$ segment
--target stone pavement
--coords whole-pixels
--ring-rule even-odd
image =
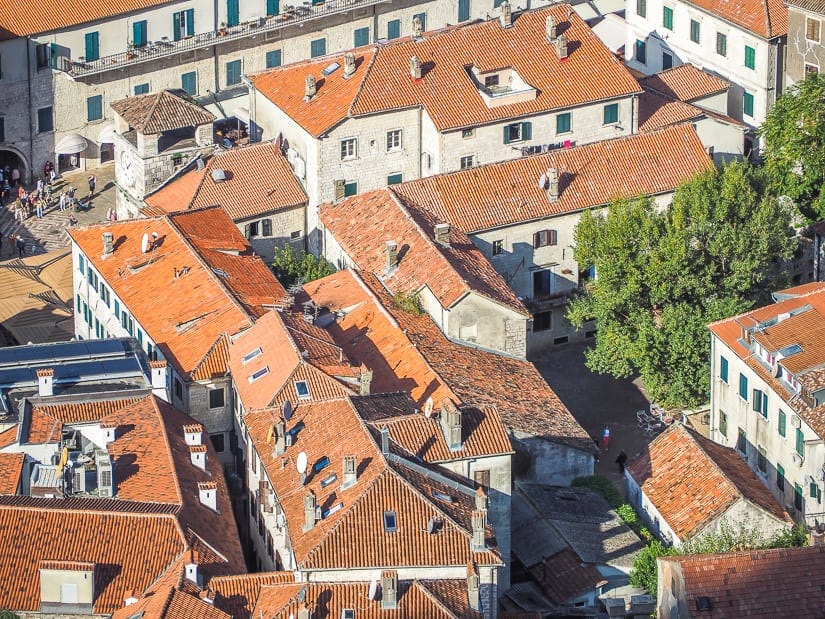
[[[115,208],[116,190],[114,183],[114,164],[91,171],[75,171],[63,174],[56,182],[54,195],[59,196],[60,192],[72,185],[77,189],[76,195],[81,201],[83,208],[78,211],[65,210],[61,212],[56,204],[47,210],[43,219],[33,215],[21,223],[15,220],[14,211],[16,199],[0,209],[0,236],[2,240],[0,251],[0,260],[7,260],[16,255],[9,236],[15,233],[26,240],[26,255],[35,255],[66,248],[70,245],[67,229],[70,224],[69,217],[73,213],[80,226],[105,221],[109,208]],[[96,178],[96,191],[93,199],[89,201],[88,176],[93,173]]]

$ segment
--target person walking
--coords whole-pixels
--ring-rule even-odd
[[[67,200],[67,196],[65,191],[64,191],[60,193],[59,202],[59,208],[60,212],[65,211],[66,207]]]
[[[89,197],[92,198],[94,194],[96,185],[96,179],[94,175],[90,175],[88,179],[89,191]]]
[[[605,452],[607,452],[609,447],[610,437],[610,428],[606,424],[602,432],[602,445]]]
[[[624,475],[625,468],[625,464],[628,458],[625,452],[621,450],[617,457],[615,461],[618,465],[620,474]]]
[[[26,247],[25,241],[21,236],[16,236],[15,246],[17,250],[18,256],[21,260],[25,256]]]

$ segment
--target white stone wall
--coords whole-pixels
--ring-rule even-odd
[[[736,530],[746,529],[758,531],[761,540],[767,541],[791,526],[779,520],[761,508],[741,497],[737,502],[732,505],[724,514],[710,522],[705,528],[695,534],[692,539],[697,539],[703,536],[720,532],[726,527]]]
[[[247,224],[257,223],[258,229],[258,235],[247,238],[255,253],[260,256],[268,265],[274,257],[274,249],[289,244],[296,250],[303,249],[305,233],[306,217],[306,210],[305,205],[281,210],[264,217],[258,217],[237,221],[236,224],[241,234],[245,234]],[[272,236],[263,236],[263,222],[266,218],[271,222]]]
[[[706,149],[712,149],[712,156],[715,163],[719,164],[734,159],[740,159],[744,154],[745,130],[744,126],[731,123],[708,116],[694,123],[697,134]]]
[[[666,543],[674,546],[678,548],[681,544],[683,540],[677,536],[669,524],[662,516],[656,507],[644,493],[634,479],[625,471],[625,480],[627,487],[627,496],[632,506],[649,527],[651,532]]]
[[[521,477],[525,480],[548,485],[558,485],[567,486],[577,477],[593,475],[594,465],[594,458],[592,454],[559,442],[552,441],[516,430],[510,429],[518,450],[530,452],[531,464],[529,470]],[[549,414],[545,411],[540,411],[540,415]]]
[[[450,316],[446,333],[448,337],[491,349],[502,351],[521,358],[526,358],[527,317],[474,292],[470,292],[448,310]]]

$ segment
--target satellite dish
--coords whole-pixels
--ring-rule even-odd
[[[376,599],[377,589],[378,584],[376,579],[373,579],[369,586],[368,597],[371,601]]]
[[[434,403],[432,397],[428,397],[425,403],[424,408],[424,413],[426,418],[431,418],[433,410]]]
[[[299,474],[303,475],[306,473],[308,461],[307,454],[303,451],[298,454],[296,462],[296,467]]]
[[[292,408],[291,403],[288,399],[283,403],[282,410],[282,415],[285,421],[289,421],[292,415]]]
[[[141,249],[142,253],[147,253],[149,250],[149,237],[148,233],[144,233],[142,239],[141,245]]]
[[[543,174],[539,177],[538,184],[538,185],[540,189],[544,189],[546,188],[547,178],[545,174]]]

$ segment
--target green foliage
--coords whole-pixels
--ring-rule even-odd
[[[416,293],[397,291],[393,298],[393,304],[398,308],[417,315],[421,315],[424,313],[420,303],[420,296]]]
[[[803,525],[797,524],[792,527],[782,531],[762,547],[767,549],[780,548],[784,548],[803,547],[808,545],[809,541],[808,534],[808,529]]]
[[[596,346],[586,352],[586,364],[591,370],[623,378],[640,374],[651,397],[667,406],[695,405],[706,401],[709,388],[707,323],[748,310],[757,302],[769,300],[769,292],[780,283],[774,279],[773,261],[790,258],[794,245],[789,210],[778,201],[764,196],[762,184],[747,164],[735,163],[699,174],[676,190],[670,209],[660,212],[649,198],[617,199],[604,214],[584,212],[575,233],[575,258],[580,265],[595,265],[597,279],[569,303],[567,317],[578,328],[587,320],[595,318],[598,324]]]
[[[7,610],[0,610],[0,619],[19,619],[19,615],[11,611]]]
[[[571,486],[585,488],[589,489],[603,496],[612,509],[617,509],[624,504],[623,498],[612,482],[603,476],[594,475],[576,478],[572,481]]]
[[[761,547],[763,542],[762,536],[757,528],[750,528],[742,524],[735,528],[726,521],[722,521],[718,531],[709,532],[698,536],[683,543],[680,549],[680,554],[706,554],[723,553],[741,550],[753,549]]]
[[[768,113],[759,133],[766,140],[763,155],[765,172],[772,192],[779,196],[787,196],[793,200],[802,214],[811,221],[825,218],[825,193],[821,190],[825,176],[825,76],[814,73],[785,91]]]
[[[335,272],[335,267],[324,258],[315,256],[302,250],[296,252],[287,244],[282,247],[275,249],[272,269],[277,279],[286,287],[319,279]]]
[[[656,594],[658,578],[657,569],[657,558],[664,556],[672,556],[680,553],[675,549],[664,545],[659,540],[655,540],[640,551],[635,560],[630,576],[630,581],[633,586],[645,589],[654,596]]]

